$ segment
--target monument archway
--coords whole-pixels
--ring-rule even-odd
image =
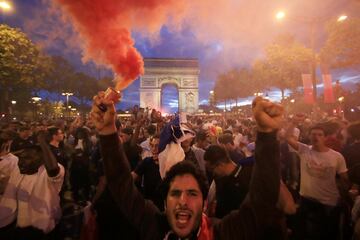
[[[140,79],[140,107],[147,107],[154,108],[161,111],[161,93],[163,85],[170,84],[174,85],[178,88],[179,112],[193,113],[198,110],[198,103],[199,95],[198,88],[199,68],[198,59],[193,59],[151,58],[144,59],[145,67],[145,73]]]
[[[179,112],[179,97],[178,86],[177,86],[174,84],[163,84],[161,90],[161,105],[162,111],[169,113]]]

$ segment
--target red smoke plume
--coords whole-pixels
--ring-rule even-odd
[[[96,62],[111,66],[118,76],[116,87],[119,90],[124,89],[144,71],[143,64],[143,60],[140,54],[136,49],[130,32],[132,27],[142,27],[148,24],[151,29],[154,22],[145,23],[143,19],[148,19],[153,15],[157,22],[163,22],[167,15],[161,14],[161,21],[156,13],[159,9],[163,10],[165,5],[170,6],[176,1],[170,0],[166,1],[160,0],[57,0],[72,19],[75,26],[85,41],[85,59],[92,59]],[[160,25],[155,24],[157,28]]]

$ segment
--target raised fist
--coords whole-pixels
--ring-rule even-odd
[[[255,98],[252,104],[253,111],[253,115],[257,123],[258,131],[263,132],[271,132],[281,127],[284,110],[284,108],[280,105],[269,101],[260,97],[256,97],[258,98]]]

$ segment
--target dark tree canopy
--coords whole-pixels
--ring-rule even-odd
[[[320,57],[322,62],[328,63],[332,68],[340,68],[357,67],[359,70],[360,62],[360,18],[350,18],[342,22],[330,22],[327,27],[328,37],[326,42],[320,53]]]

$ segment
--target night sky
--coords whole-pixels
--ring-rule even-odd
[[[182,1],[178,0],[155,9],[145,9],[141,6],[137,6],[143,15],[134,15],[131,24],[124,20],[123,26],[128,26],[135,43],[135,47],[143,57],[174,58],[198,58],[200,63],[200,103],[207,103],[209,92],[213,87],[217,75],[233,67],[248,67],[256,60],[263,56],[264,47],[272,41],[274,37],[282,33],[293,33],[298,40],[306,44],[308,43],[309,27],[306,21],[315,18],[322,19],[317,26],[317,49],[323,44],[325,39],[325,19],[335,19],[342,14],[346,14],[350,17],[360,17],[360,2],[353,0],[322,0],[314,1],[294,0],[290,1],[272,0],[260,0],[256,1],[246,0],[186,0]],[[1,21],[13,27],[18,27],[23,31],[46,52],[52,55],[62,55],[78,69],[96,77],[101,77],[112,74],[108,67],[95,64],[102,62],[86,49],[84,37],[76,24],[67,12],[63,10],[62,5],[54,4],[68,2],[64,0],[52,1],[48,0],[8,0],[15,8],[10,12],[2,12]],[[124,108],[139,103],[139,82],[137,79],[123,91],[124,96],[120,107]],[[350,87],[355,83],[360,81],[360,74],[354,70],[333,71],[333,79],[339,79],[346,87]],[[177,105],[176,88],[166,88],[164,94],[168,111],[175,111],[173,107]],[[73,2],[82,2],[111,4],[115,2],[125,4],[130,3],[135,4],[134,0],[97,0],[83,0]],[[288,17],[281,22],[275,21],[275,13],[280,10],[285,10]],[[272,91],[268,94],[276,99],[280,96],[279,91]],[[137,2],[162,2],[155,0],[141,1]]]

